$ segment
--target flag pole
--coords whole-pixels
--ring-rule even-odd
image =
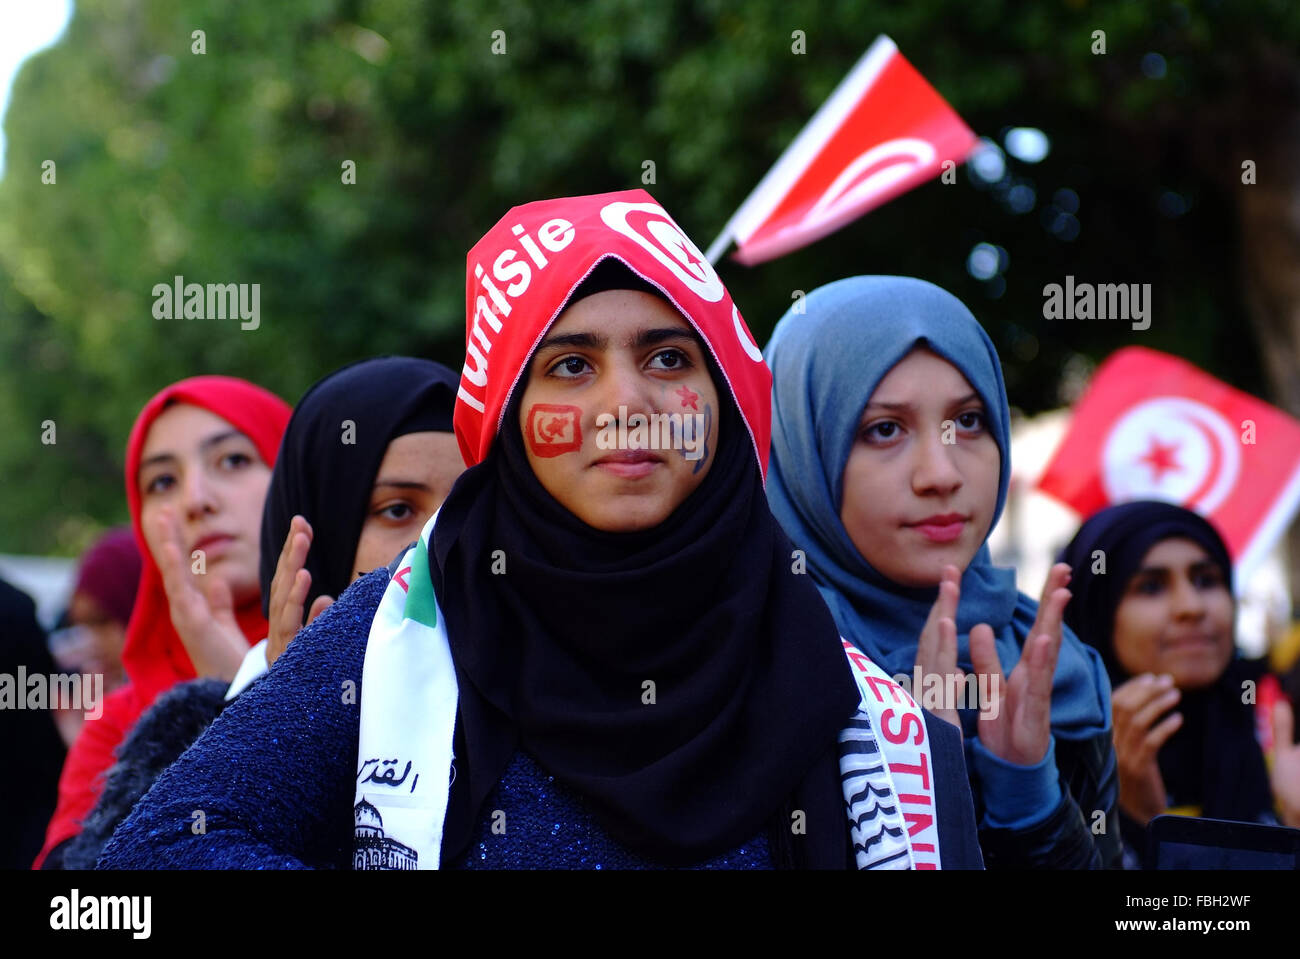
[[[715,266],[730,244],[732,239],[732,223],[729,221],[717,237],[708,248],[705,255],[710,264]]]
[[[772,212],[806,167],[833,134],[862,91],[869,87],[892,54],[897,52],[897,47],[888,36],[882,35],[877,38],[780,156],[728,221],[722,232],[707,249],[706,257],[713,265],[724,254],[730,242],[735,239],[738,224],[742,236],[747,238]]]

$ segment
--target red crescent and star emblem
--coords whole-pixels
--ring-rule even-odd
[[[1152,435],[1149,441],[1150,445],[1144,455],[1137,462],[1150,466],[1155,484],[1162,483],[1165,472],[1181,472],[1182,467],[1176,458],[1176,454],[1182,444],[1175,442],[1164,444],[1156,436]]]
[[[1241,467],[1240,445],[1231,423],[1210,407],[1184,396],[1152,397],[1133,406],[1113,425],[1102,448],[1102,481],[1110,503],[1149,498],[1178,503],[1209,516],[1234,489]]]

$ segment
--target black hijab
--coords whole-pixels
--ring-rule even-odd
[[[1204,817],[1251,821],[1272,808],[1271,791],[1262,752],[1255,737],[1254,706],[1242,702],[1243,681],[1258,678],[1259,670],[1235,657],[1214,684],[1202,690],[1184,691],[1177,707],[1185,722],[1160,750],[1158,760],[1165,786],[1173,805],[1201,805]],[[1226,587],[1231,591],[1232,562],[1224,542],[1210,523],[1192,511],[1165,502],[1139,501],[1109,507],[1088,518],[1060,557],[1073,568],[1070,586],[1074,596],[1066,610],[1066,621],[1079,637],[1101,653],[1114,687],[1131,678],[1119,662],[1114,649],[1113,634],[1117,608],[1147,552],[1159,542],[1174,538],[1188,539],[1200,546],[1221,569]],[[1104,552],[1105,574],[1092,572],[1098,550]]]
[[[431,574],[448,626],[460,691],[456,752],[461,759],[444,832],[444,863],[466,848],[482,804],[518,748],[525,748],[554,776],[580,792],[615,839],[648,858],[671,864],[698,861],[734,848],[770,826],[777,864],[843,868],[851,862],[835,745],[860,700],[832,619],[809,578],[792,572],[792,546],[769,512],[757,462],[725,380],[709,362],[723,408],[716,459],[702,484],[657,528],[629,533],[606,533],[584,524],[543,489],[528,463],[518,422],[522,380],[503,418],[504,425],[485,461],[463,473],[445,503],[434,533]],[[790,809],[804,809],[808,833],[792,841]],[[507,565],[503,575],[491,573],[496,549]]]
[[[355,551],[367,515],[374,479],[391,440],[421,430],[451,432],[453,406],[459,381],[458,374],[435,362],[408,357],[390,356],[359,361],[335,371],[313,385],[298,402],[286,429],[269,485],[262,519],[259,567],[264,615],[269,615],[270,586],[294,514],[304,515],[313,527],[313,542],[305,563],[312,579],[305,609],[321,594],[337,597],[352,582]]]

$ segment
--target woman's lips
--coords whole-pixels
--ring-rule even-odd
[[[1166,638],[1163,645],[1172,649],[1194,649],[1206,647],[1212,648],[1217,647],[1218,643],[1214,636],[1203,634],[1185,634]]]
[[[639,451],[622,451],[608,454],[595,461],[593,465],[621,478],[634,479],[647,476],[664,463],[662,458],[651,451],[637,450]]]
[[[929,540],[936,543],[950,543],[961,537],[969,518],[958,514],[943,514],[926,518],[916,523],[906,524],[911,528],[916,530]]]
[[[234,537],[227,534],[211,534],[201,538],[192,545],[190,551],[192,556],[194,551],[201,550],[207,553],[220,552],[234,542]]]

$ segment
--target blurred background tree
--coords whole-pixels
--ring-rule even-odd
[[[952,185],[931,182],[815,245],[751,270],[724,260],[719,269],[761,344],[796,292],[856,272],[920,275],[959,294],[986,324],[1002,355],[1012,402],[1031,414],[1068,400],[1094,362],[1128,343],[1169,350],[1300,415],[1300,8],[1284,0],[1226,3],[919,1],[897,6],[865,1],[757,0],[747,3],[611,0],[581,6],[473,0],[281,0],[269,5],[216,0],[79,0],[64,40],[31,60],[17,78],[6,122],[8,153],[0,193],[0,469],[0,551],[74,554],[100,526],[126,518],[120,471],[126,434],[143,401],[169,381],[201,372],[246,376],[294,401],[311,382],[346,361],[392,351],[428,356],[459,368],[464,335],[464,253],[511,206],[543,197],[647,187],[703,248],[875,37],[886,32],[973,128],[995,144]],[[1153,284],[1152,327],[1135,333],[1126,321],[1045,321],[1042,288],[1071,274],[1079,281]],[[152,289],[179,274],[188,282],[261,284],[261,328],[242,332],[236,320],[154,320]],[[41,443],[43,421],[56,421],[57,443]],[[41,182],[45,160],[54,160],[56,183]],[[806,54],[794,53],[793,31],[805,32]],[[1255,184],[1242,183],[1244,161],[1255,163]],[[344,183],[344,162],[355,163],[355,184]]]

